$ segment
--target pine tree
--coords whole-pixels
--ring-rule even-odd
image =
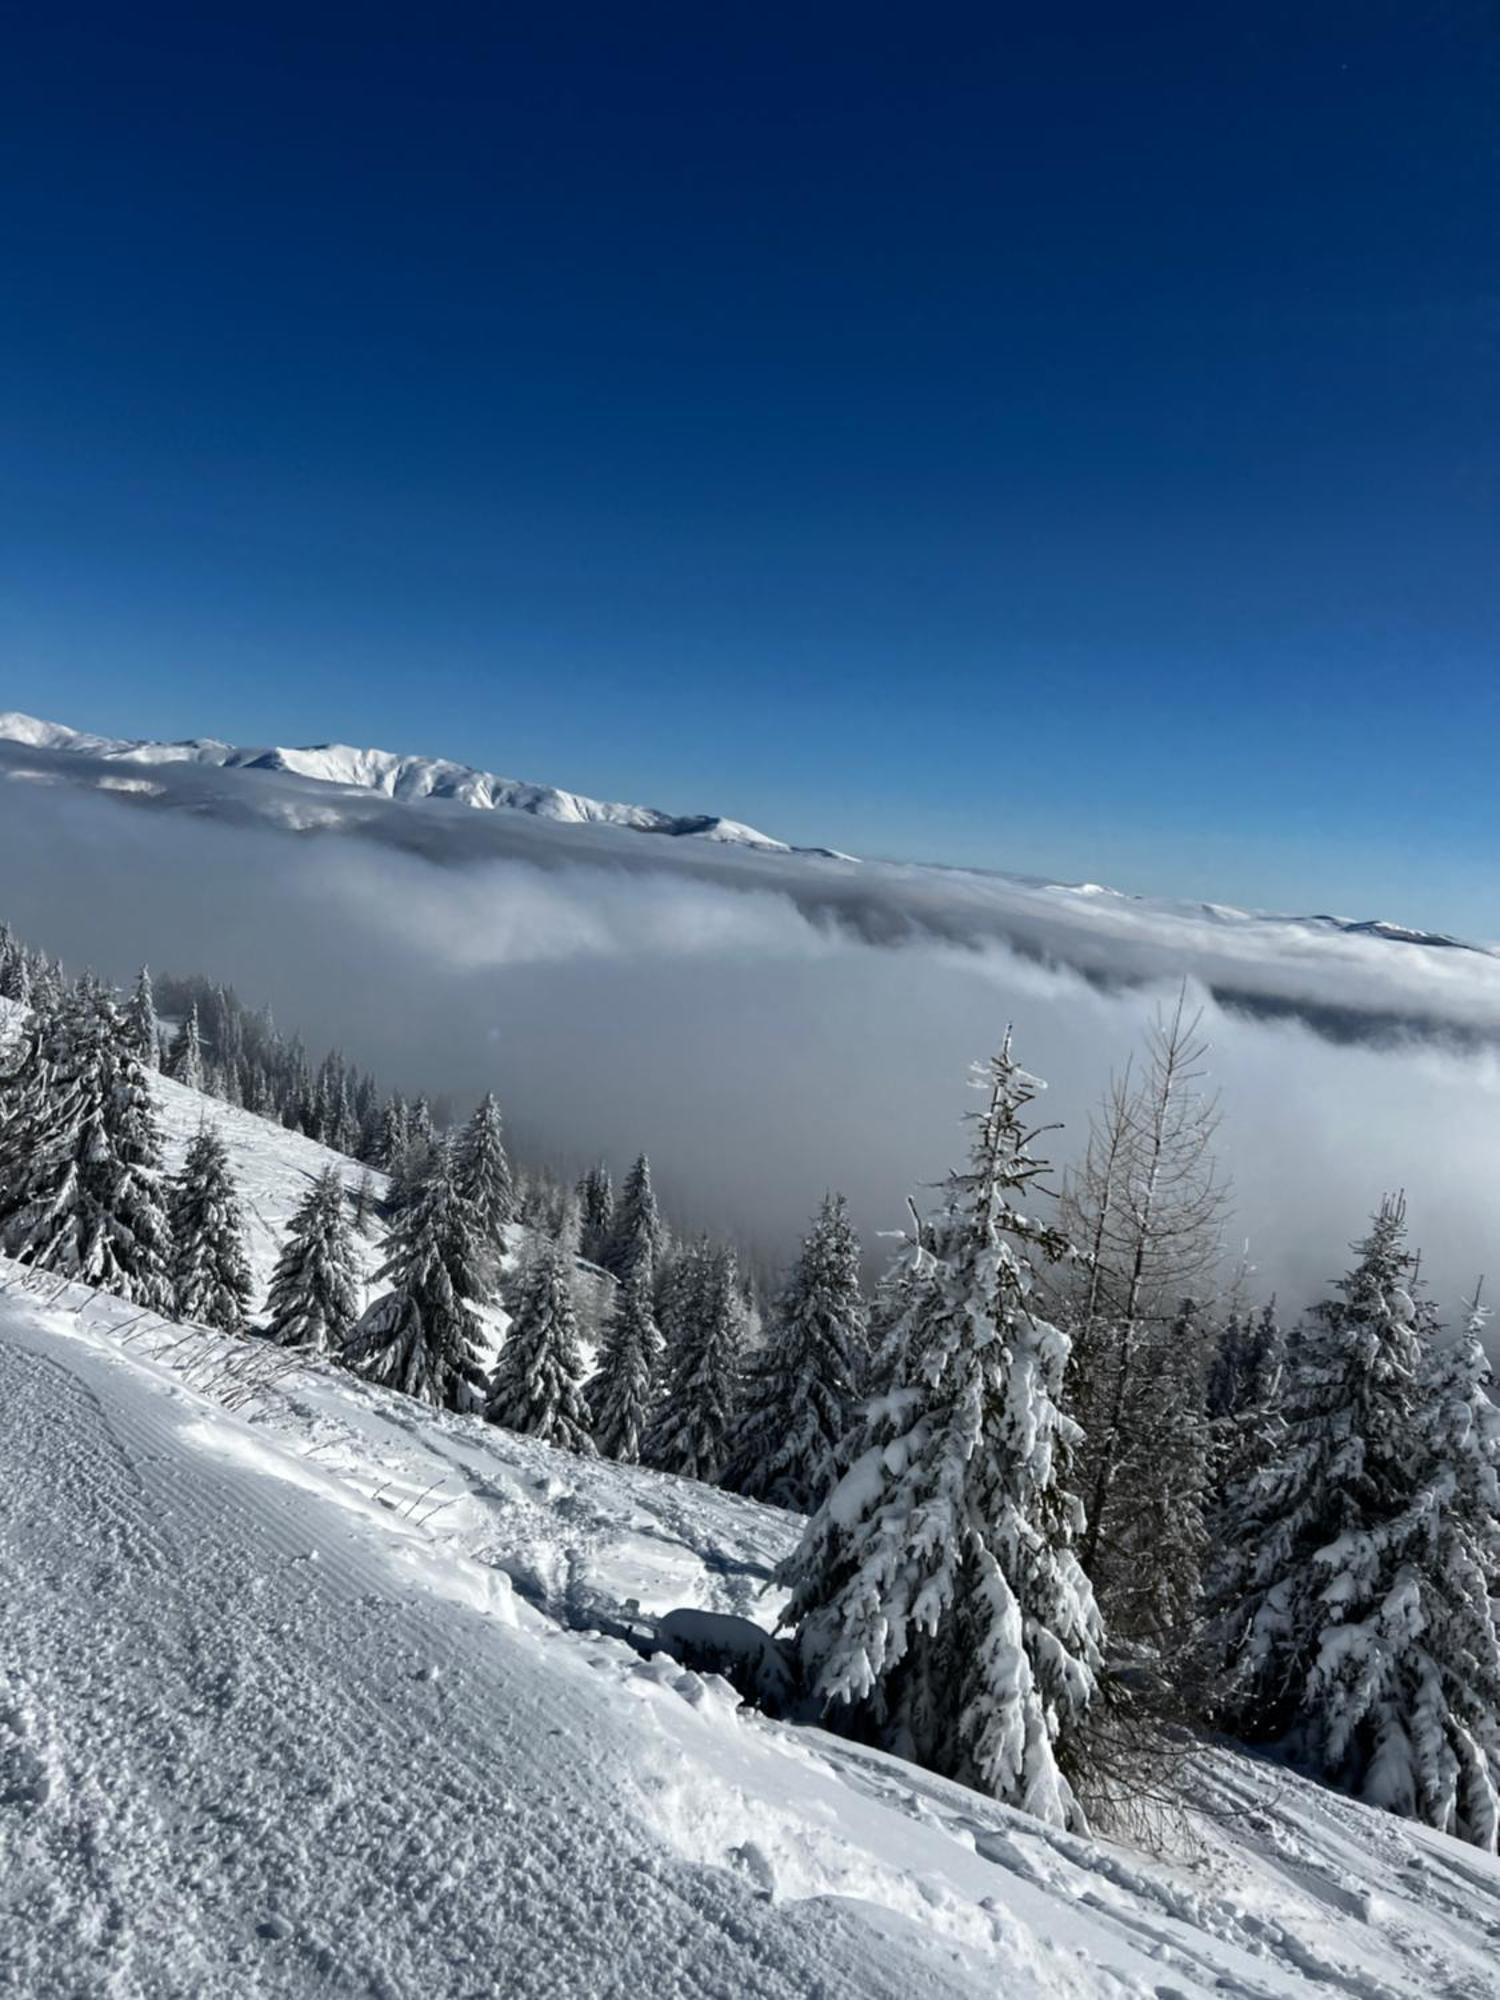
[[[1286,1371],[1284,1443],[1276,1461],[1251,1473],[1229,1502],[1239,1571],[1219,1580],[1217,1633],[1226,1669],[1225,1713],[1242,1734],[1262,1740],[1283,1740],[1315,1770],[1356,1792],[1388,1796],[1393,1783],[1387,1759],[1403,1739],[1402,1658],[1410,1632],[1410,1581],[1419,1480],[1417,1387],[1431,1315],[1412,1298],[1417,1260],[1406,1246],[1405,1201],[1389,1198],[1381,1206],[1354,1268],[1290,1343]]]
[[[428,1156],[424,1177],[394,1217],[388,1241],[388,1255],[378,1275],[391,1289],[373,1302],[357,1324],[344,1351],[344,1361],[358,1373],[439,1407],[463,1411],[478,1406],[486,1384],[480,1353],[481,1327],[471,1305],[485,1295],[485,1282],[472,1216],[457,1189],[450,1147],[439,1142]]]
[[[396,1170],[410,1145],[412,1136],[407,1108],[402,1097],[394,1096],[388,1100],[384,1110],[377,1163],[389,1173]]]
[[[268,1299],[267,1337],[279,1345],[341,1355],[358,1314],[358,1276],[353,1243],[346,1214],[344,1187],[337,1169],[331,1167],[314,1180],[293,1215],[272,1278]]]
[[[245,1245],[242,1211],[231,1173],[228,1152],[217,1128],[203,1125],[189,1144],[182,1167],[170,1182],[168,1214],[172,1249],[170,1268],[176,1317],[232,1333],[242,1332],[254,1290]]]
[[[496,1252],[504,1249],[504,1230],[515,1217],[516,1195],[504,1141],[502,1115],[493,1093],[486,1092],[457,1141],[455,1158],[458,1187],[474,1213],[481,1244]]]
[[[610,1232],[599,1259],[622,1283],[639,1260],[644,1259],[649,1274],[655,1275],[664,1245],[665,1231],[655,1200],[648,1157],[644,1153],[638,1156],[627,1175],[615,1207]]]
[[[649,1265],[640,1258],[618,1286],[602,1334],[598,1371],[587,1386],[586,1397],[594,1443],[601,1454],[625,1463],[639,1460],[642,1437],[654,1406],[663,1341],[654,1317]]]
[[[1380,1607],[1380,1626],[1398,1631],[1399,1721],[1384,1720],[1373,1764],[1362,1786],[1365,1798],[1495,1852],[1500,1841],[1500,1640],[1496,1599],[1500,1594],[1500,1413],[1492,1399],[1494,1377],[1481,1340],[1485,1317],[1475,1297],[1461,1338],[1447,1348],[1426,1350],[1417,1389],[1424,1475],[1413,1507],[1392,1538],[1406,1555],[1389,1600]]]
[[[641,1448],[642,1461],[655,1468],[713,1484],[723,1471],[738,1403],[746,1318],[734,1255],[729,1249],[704,1243],[687,1257],[675,1277],[670,1301],[664,1383]]]
[[[1083,1519],[1067,1480],[1078,1431],[1059,1404],[1068,1356],[1067,1336],[1033,1312],[1034,1260],[1057,1261],[1068,1249],[1061,1234],[1023,1211],[1045,1166],[1032,1157],[1024,1113],[1041,1085],[1016,1067],[1008,1035],[998,1055],[974,1073],[985,1107],[976,1114],[969,1170],[950,1175],[943,1207],[910,1243],[900,1288],[907,1309],[885,1339],[881,1391],[867,1407],[849,1469],[810,1522],[783,1575],[793,1591],[788,1609],[809,1686],[831,1720],[1056,1824],[1082,1824],[1074,1783],[1102,1654],[1101,1622],[1074,1547]]]
[[[159,1311],[170,1308],[166,1220],[162,1205],[161,1150],[147,1078],[112,995],[87,980],[51,1001],[33,1001],[34,1019],[22,1052],[5,1086],[5,1127],[0,1149],[0,1248],[20,1261],[86,1282]]]
[[[158,1061],[158,1028],[149,968],[142,965],[130,1000],[125,1010],[125,1017],[132,1044],[140,1060],[147,1069],[156,1069]]]
[[[31,972],[29,956],[26,950],[13,935],[8,925],[0,925],[0,997],[25,1005],[31,1001]]]
[[[584,1370],[571,1282],[572,1250],[566,1241],[548,1240],[534,1250],[521,1275],[515,1309],[488,1393],[484,1411],[488,1421],[589,1456],[595,1449],[588,1429],[589,1414],[582,1390]]]
[[[201,1091],[204,1087],[205,1069],[197,1006],[195,1001],[190,1007],[171,1043],[167,1064],[167,1073],[175,1081],[187,1088]]]
[[[579,1213],[579,1252],[588,1262],[601,1263],[610,1245],[615,1205],[612,1179],[608,1168],[602,1161],[589,1168],[576,1184],[575,1195]]]
[[[769,1340],[747,1365],[741,1411],[735,1426],[725,1484],[739,1493],[797,1512],[808,1513],[821,1502],[838,1477],[837,1452],[853,1421],[857,1379],[867,1341],[867,1313],[860,1285],[860,1249],[842,1195],[827,1196],[777,1303]]]

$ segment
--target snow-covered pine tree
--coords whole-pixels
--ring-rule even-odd
[[[584,1370],[571,1277],[573,1257],[571,1242],[548,1239],[535,1247],[520,1275],[515,1307],[486,1399],[484,1416],[493,1423],[573,1451],[593,1455],[594,1447],[589,1431],[589,1414],[583,1393]]]
[[[865,1407],[857,1455],[810,1523],[783,1573],[792,1590],[788,1611],[809,1686],[831,1720],[1057,1825],[1083,1824],[1075,1783],[1102,1653],[1101,1621],[1074,1546],[1083,1518],[1068,1485],[1069,1461],[1079,1433],[1059,1403],[1068,1356],[1067,1336],[1033,1311],[1034,1262],[1067,1254],[1062,1234],[1025,1212],[1044,1164],[1032,1157],[1025,1112],[1041,1085],[1016,1067],[1008,1033],[999,1053],[974,1073],[985,1107],[976,1113],[969,1169],[949,1176],[943,1206],[908,1244],[904,1316],[887,1337],[881,1392]]]
[[[455,1167],[460,1191],[473,1211],[481,1243],[494,1254],[504,1249],[504,1229],[515,1217],[516,1195],[504,1138],[501,1110],[493,1093],[485,1093],[456,1142]]]
[[[408,1149],[412,1136],[408,1111],[404,1101],[399,1095],[394,1095],[387,1102],[383,1112],[377,1164],[388,1172],[394,1172]]]
[[[127,1026],[135,1051],[145,1067],[154,1071],[158,1063],[158,1027],[149,968],[143,965],[124,1013]]]
[[[641,1446],[641,1461],[657,1469],[713,1484],[722,1475],[738,1405],[746,1313],[734,1253],[728,1247],[702,1244],[685,1260],[672,1291],[663,1381],[658,1401]]]
[[[359,1311],[357,1267],[350,1227],[346,1214],[344,1186],[337,1169],[330,1167],[314,1180],[293,1215],[270,1284],[265,1335],[275,1343],[341,1356]]]
[[[27,1005],[31,998],[31,971],[28,951],[15,937],[7,924],[0,926],[0,997]]]
[[[0,1161],[0,1248],[20,1261],[88,1283],[157,1310],[169,1310],[168,1233],[162,1202],[161,1144],[151,1100],[149,1079],[115,999],[98,984],[86,980],[51,1001],[37,1002],[25,1050],[5,1088],[6,1114]]]
[[[485,1281],[472,1215],[457,1190],[451,1148],[441,1141],[428,1152],[424,1176],[394,1216],[379,1277],[391,1287],[370,1305],[352,1332],[342,1358],[354,1371],[439,1407],[466,1411],[481,1404],[486,1384],[480,1355],[481,1327],[471,1305],[485,1296]]]
[[[574,1191],[579,1215],[579,1251],[588,1262],[600,1263],[607,1251],[610,1241],[615,1205],[612,1179],[607,1164],[598,1161],[579,1178]]]
[[[586,1387],[592,1436],[599,1453],[628,1464],[639,1461],[642,1437],[654,1407],[663,1340],[654,1318],[650,1260],[639,1257],[618,1285],[603,1328],[597,1372]]]
[[[189,1143],[182,1166],[169,1185],[168,1215],[171,1246],[170,1268],[176,1317],[232,1333],[242,1332],[253,1295],[253,1284],[245,1245],[243,1217],[226,1146],[217,1128],[204,1124]]]
[[[867,1340],[867,1311],[860,1284],[860,1247],[842,1195],[827,1195],[777,1302],[768,1339],[746,1365],[741,1410],[735,1424],[724,1485],[747,1496],[800,1513],[808,1513],[821,1502],[838,1477],[837,1452],[853,1421],[856,1386]]]
[[[1418,1385],[1432,1315],[1413,1301],[1417,1259],[1407,1247],[1404,1199],[1385,1200],[1351,1270],[1290,1342],[1284,1380],[1285,1436],[1277,1460],[1252,1472],[1229,1498],[1233,1546],[1244,1554],[1240,1572],[1218,1582],[1216,1634],[1225,1667],[1225,1712],[1238,1732],[1258,1740],[1285,1741],[1295,1755],[1325,1776],[1362,1795],[1390,1797],[1412,1719],[1403,1686],[1410,1617],[1421,1464]]]
[[[1365,1796],[1495,1853],[1500,1842],[1500,1623],[1500,1413],[1492,1398],[1494,1375],[1483,1345],[1484,1312],[1475,1293],[1461,1337],[1447,1348],[1427,1348],[1418,1387],[1425,1473],[1413,1513],[1416,1533],[1407,1550],[1412,1573],[1396,1606],[1403,1619],[1406,1725],[1403,1738],[1380,1744],[1379,1767],[1365,1787]]]
[[[600,1260],[622,1283],[638,1261],[644,1258],[653,1277],[658,1267],[666,1234],[654,1195],[648,1157],[642,1152],[629,1170],[614,1208],[612,1227]]]
[[[194,1001],[171,1041],[166,1068],[170,1077],[187,1088],[202,1091],[205,1083],[205,1066],[201,1040],[197,1005]]]

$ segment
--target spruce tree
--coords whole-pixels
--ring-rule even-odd
[[[389,1173],[395,1172],[411,1143],[411,1132],[408,1111],[403,1099],[398,1095],[389,1099],[383,1112],[377,1164]]]
[[[51,1001],[37,1002],[25,1049],[5,1090],[7,1113],[0,1155],[0,1249],[20,1261],[88,1283],[156,1310],[169,1311],[168,1232],[162,1201],[161,1146],[145,1070],[117,1004],[107,990],[84,981]]]
[[[741,1413],[736,1421],[724,1484],[741,1494],[797,1512],[808,1513],[820,1503],[837,1478],[837,1452],[853,1421],[857,1378],[867,1340],[867,1313],[860,1285],[860,1247],[841,1194],[826,1197],[778,1300],[769,1338],[746,1367]]]
[[[572,1253],[570,1244],[550,1239],[534,1249],[520,1277],[515,1309],[484,1404],[488,1421],[570,1450],[592,1456],[594,1448],[588,1429],[589,1414],[582,1387],[584,1373],[571,1280]]]
[[[225,1145],[216,1127],[202,1125],[190,1143],[181,1168],[170,1183],[168,1212],[171,1242],[171,1277],[176,1317],[232,1333],[242,1332],[252,1299],[253,1285],[246,1251],[242,1213]]]
[[[505,1228],[515,1218],[516,1198],[510,1165],[504,1142],[502,1115],[493,1093],[487,1092],[476,1108],[456,1143],[455,1166],[459,1189],[473,1211],[481,1243],[495,1253],[503,1249]]]
[[[1408,1722],[1401,1683],[1420,1480],[1418,1390],[1431,1314],[1412,1299],[1417,1260],[1407,1247],[1404,1200],[1384,1201],[1353,1268],[1289,1345],[1285,1379],[1285,1436],[1276,1461],[1253,1471],[1230,1499],[1233,1546],[1241,1555],[1239,1570],[1219,1583],[1217,1633],[1226,1679],[1225,1712],[1235,1728],[1256,1740],[1285,1741],[1299,1759],[1350,1790],[1385,1796],[1393,1789],[1388,1755],[1398,1753]]]
[[[969,1169],[949,1176],[944,1204],[910,1244],[901,1287],[906,1309],[884,1342],[881,1391],[866,1408],[848,1471],[811,1520],[783,1574],[792,1591],[788,1610],[808,1684],[830,1720],[1057,1825],[1083,1823],[1074,1783],[1102,1654],[1101,1622],[1075,1549],[1083,1515],[1068,1483],[1078,1430],[1060,1407],[1068,1338],[1034,1311],[1035,1260],[1057,1261],[1068,1249],[1061,1234],[1028,1213],[1044,1164],[1032,1157],[1025,1114],[1040,1085],[1016,1066],[1008,1035],[998,1055],[974,1073],[985,1107],[976,1113]]]
[[[314,1180],[293,1215],[270,1283],[266,1336],[277,1344],[341,1356],[359,1311],[359,1282],[342,1181],[337,1170],[331,1167]]]
[[[130,1000],[125,1010],[125,1017],[132,1044],[140,1060],[147,1069],[155,1070],[158,1065],[158,1027],[149,968],[142,965]]]
[[[704,1243],[685,1259],[672,1287],[663,1385],[641,1448],[642,1461],[655,1468],[713,1484],[722,1475],[738,1404],[746,1319],[734,1254],[728,1248]]]
[[[660,1261],[666,1233],[655,1200],[648,1157],[644,1153],[638,1156],[626,1177],[614,1213],[608,1240],[599,1259],[622,1283],[639,1260],[645,1260],[648,1273],[654,1276]]]
[[[1500,1414],[1492,1399],[1494,1377],[1482,1343],[1484,1317],[1475,1298],[1463,1334],[1449,1348],[1428,1347],[1417,1384],[1423,1475],[1414,1506],[1394,1537],[1407,1557],[1379,1611],[1377,1630],[1398,1666],[1396,1715],[1386,1718],[1361,1790],[1367,1799],[1495,1852],[1500,1841],[1500,1633],[1496,1600],[1500,1593]]]
[[[481,1357],[481,1325],[471,1307],[485,1295],[486,1285],[472,1215],[457,1189],[450,1147],[440,1142],[428,1154],[424,1175],[394,1217],[379,1278],[391,1287],[368,1307],[350,1337],[342,1358],[356,1372],[434,1405],[455,1410],[470,1410],[480,1403],[486,1383]]]
[[[166,1067],[168,1075],[175,1081],[187,1088],[202,1091],[205,1083],[205,1066],[201,1040],[197,1004],[193,1002],[181,1023],[171,1043]]]
[[[627,1464],[639,1460],[642,1437],[654,1406],[663,1341],[654,1317],[649,1263],[639,1258],[616,1290],[602,1334],[598,1370],[587,1386],[586,1397],[594,1443],[601,1454]]]
[[[601,1263],[609,1248],[615,1207],[612,1179],[607,1165],[600,1162],[589,1168],[576,1184],[575,1193],[579,1216],[579,1253],[589,1262]]]

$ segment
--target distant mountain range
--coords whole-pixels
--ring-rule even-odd
[[[796,848],[741,822],[713,814],[673,814],[641,805],[600,801],[571,791],[496,775],[453,761],[333,743],[301,747],[244,747],[205,737],[172,742],[103,737],[13,711],[0,713],[0,740],[132,765],[187,764],[285,773],[327,784],[357,788],[402,801],[443,800],[481,810],[515,811],[563,824],[616,826],[639,832],[725,844],[770,853],[810,853],[828,858],[850,859],[826,848]]]
[[[501,777],[450,761],[345,746],[243,747],[208,738],[172,743],[103,737],[13,712],[0,714],[0,797],[12,831],[0,831],[0,893],[17,903],[23,868],[40,880],[48,853],[44,793],[112,800],[168,821],[354,843],[364,854],[384,846],[446,870],[506,862],[550,874],[577,870],[691,883],[696,925],[734,924],[741,896],[773,897],[791,905],[819,933],[888,949],[925,945],[982,953],[995,947],[1110,989],[1195,979],[1224,1006],[1261,1017],[1291,1018],[1336,1041],[1401,1041],[1415,1036],[1500,1045],[1500,950],[1378,918],[1248,911],[1217,902],[1156,899],[1103,886],[936,865],[851,858],[832,849],[795,847],[721,815],[678,815]],[[106,893],[112,864],[107,843],[88,864],[95,881],[67,880],[68,898]],[[704,895],[728,898],[709,918]]]

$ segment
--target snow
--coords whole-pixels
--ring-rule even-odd
[[[884,1755],[740,1710],[727,1683],[593,1630],[633,1610],[694,1609],[774,1621],[773,1565],[798,1527],[794,1518],[651,1472],[579,1459],[227,1337],[137,1320],[123,1303],[0,1265],[0,1592],[11,1614],[0,1631],[0,1991],[95,1995],[599,1993],[716,1994],[1298,1995],[1329,1986],[1378,1999],[1489,2000],[1500,1990],[1500,1865],[1473,1850],[1226,1751],[1202,1754],[1190,1781],[1194,1809],[1161,1815],[1159,1854],[1060,1833]],[[277,1362],[248,1402],[220,1372],[233,1355]]]
[[[1493,2000],[1500,1991],[1500,1865],[1474,1849],[1326,1792],[1272,1765],[1214,1749],[1191,1761],[1182,1807],[1153,1809],[1153,1852],[1059,1832],[883,1754],[746,1711],[726,1681],[652,1647],[659,1619],[680,1652],[765,1661],[782,1599],[774,1572],[800,1532],[797,1517],[669,1476],[571,1454],[367,1385],[321,1360],[170,1322],[0,1260],[0,1992],[31,1996],[383,1996],[383,2000],[487,1994],[842,1995],[1273,1999],[1331,1989],[1376,2000]],[[362,1169],[283,1129],[157,1078],[158,1101],[174,1163],[206,1112],[222,1129],[246,1203],[258,1288],[307,1180],[332,1162],[352,1185]]]

